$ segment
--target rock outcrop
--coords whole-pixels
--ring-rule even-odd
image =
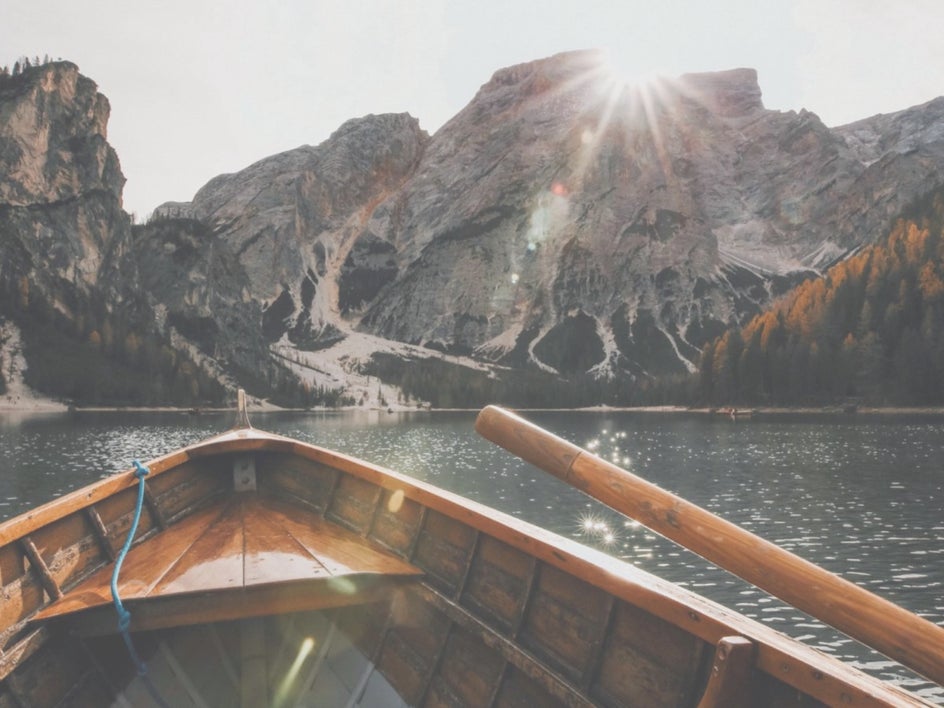
[[[402,114],[364,117],[346,122],[327,141],[316,147],[305,146],[259,161],[237,174],[217,176],[198,192],[191,203],[162,205],[156,212],[158,217],[177,214],[194,218],[210,227],[238,258],[249,279],[250,293],[270,311],[267,332],[274,341],[289,330],[299,337],[314,337],[336,318],[339,311],[355,309],[376,295],[375,266],[377,245],[360,246],[352,252],[352,240],[377,206],[396,191],[417,166],[428,138],[413,117]],[[322,283],[327,273],[343,271],[345,278]],[[380,272],[386,267],[381,257]]]
[[[27,70],[20,75],[0,78],[0,250],[0,287],[7,292],[19,292],[26,283],[37,292],[46,293],[58,308],[68,311],[79,297],[87,296],[98,281],[110,253],[126,242],[131,222],[121,208],[121,192],[124,182],[117,156],[107,141],[106,127],[111,107],[92,81],[80,74],[77,66],[68,62],[58,62]]]

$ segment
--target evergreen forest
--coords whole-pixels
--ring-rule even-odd
[[[896,222],[886,242],[865,248],[828,270],[824,277],[807,281],[766,311],[750,320],[743,328],[731,329],[703,349],[694,389],[701,403],[718,404],[817,405],[829,404],[927,405],[944,403],[944,190],[934,191]]]

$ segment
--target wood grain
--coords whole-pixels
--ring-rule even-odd
[[[119,581],[119,591],[124,601],[206,593],[324,579],[340,580],[347,576],[370,574],[398,576],[417,576],[421,571],[397,557],[381,551],[353,533],[330,523],[304,508],[253,495],[233,495],[207,507],[133,547],[125,561]],[[111,564],[93,574],[57,602],[51,604],[37,614],[36,619],[48,619],[110,603]],[[350,585],[337,581],[334,592],[345,593]]]

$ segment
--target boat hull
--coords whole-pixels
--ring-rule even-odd
[[[187,524],[216,505],[267,505],[290,517],[333,528],[348,543],[354,538],[373,554],[364,567],[336,569],[336,585],[274,574],[253,585],[244,578],[222,589],[206,581],[184,588],[164,580],[148,581],[153,590],[129,599],[132,635],[160,692],[173,696],[173,705],[333,705],[325,696],[342,696],[361,705],[568,706],[825,705],[922,705],[921,701],[734,612],[604,554],[422,482],[323,448],[245,428],[149,462],[147,507],[126,567],[147,563],[149,544],[169,545]],[[137,482],[130,470],[0,525],[0,583],[4,599],[0,619],[0,706],[106,705],[117,700],[148,706],[145,689],[117,634],[115,615],[106,604],[80,601],[98,592],[131,523]],[[240,476],[248,464],[254,471],[251,485]]]

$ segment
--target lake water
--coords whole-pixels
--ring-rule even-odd
[[[526,418],[717,514],[939,624],[944,623],[944,421],[851,419],[770,422],[649,413],[535,412]],[[944,704],[944,691],[908,674],[899,667],[597,503],[478,437],[473,430],[474,414],[458,412],[254,414],[255,426],[342,451],[433,483],[608,552],[774,626],[878,676],[900,682],[933,702]],[[45,415],[0,414],[0,520],[143,460],[217,433],[229,426],[232,416],[159,413],[85,413]]]

